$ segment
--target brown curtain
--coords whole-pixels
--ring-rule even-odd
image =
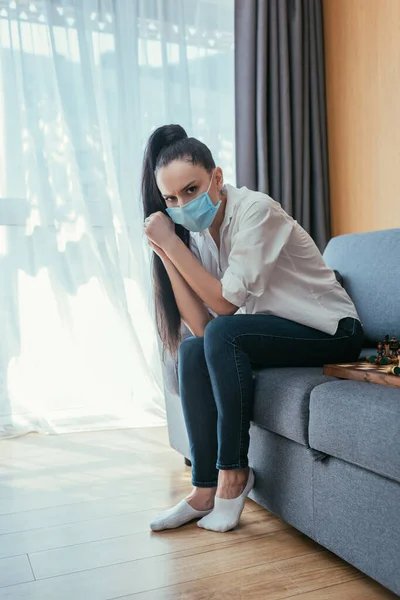
[[[322,12],[321,0],[235,0],[235,91],[236,113],[236,156],[237,184],[267,193],[281,204],[312,236],[322,251],[330,237],[329,186]]]

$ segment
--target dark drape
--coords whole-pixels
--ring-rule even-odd
[[[322,12],[321,0],[235,0],[235,76],[237,185],[264,192],[271,196],[309,232],[322,251],[330,237],[329,187]]]

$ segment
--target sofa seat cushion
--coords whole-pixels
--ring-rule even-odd
[[[335,381],[317,387],[311,392],[309,430],[309,443],[312,448],[359,466],[396,481],[400,482],[400,388],[391,387],[377,384],[346,380]]]
[[[255,384],[253,414],[252,420],[255,424],[308,447],[309,404],[311,391],[317,386],[330,381],[335,381],[336,378],[323,375],[322,367],[310,368],[272,368],[255,371]]]

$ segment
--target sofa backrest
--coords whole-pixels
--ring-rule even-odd
[[[326,248],[324,254],[325,261],[330,268],[338,270],[343,278],[343,285],[355,304],[365,331],[366,343],[374,343],[383,339],[386,334],[400,338],[400,229],[385,230],[343,235],[331,239]]]

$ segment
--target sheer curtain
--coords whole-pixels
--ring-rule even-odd
[[[235,183],[234,160],[234,113],[233,0],[40,0],[0,1],[0,437],[14,437],[31,431],[50,433],[160,425],[165,419],[160,362],[152,316],[150,255],[142,234],[142,214],[139,199],[140,167],[145,140],[155,127],[170,122],[182,123],[189,133],[206,141],[229,181]]]

